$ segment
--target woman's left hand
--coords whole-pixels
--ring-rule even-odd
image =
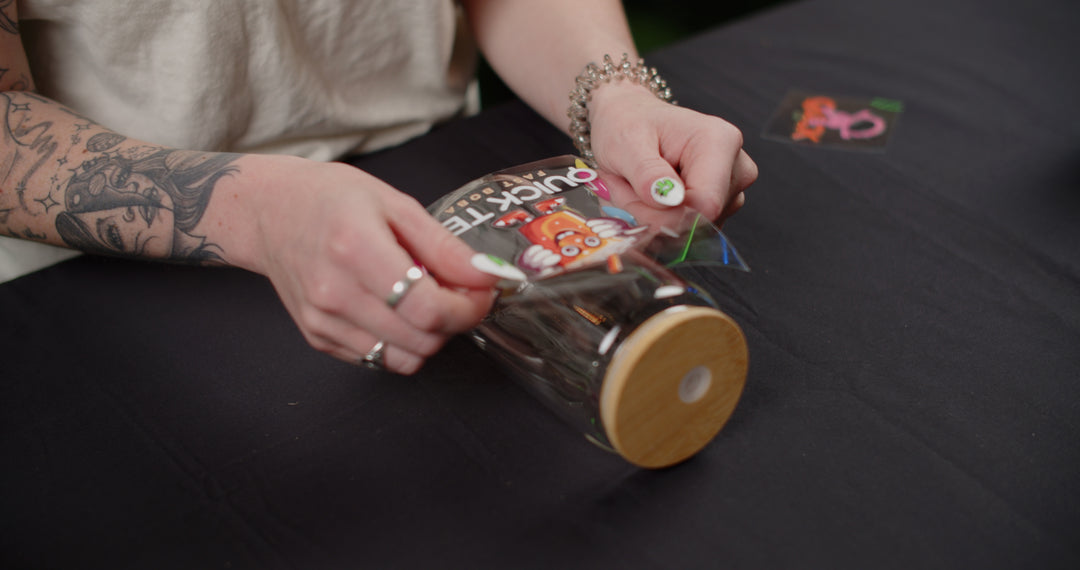
[[[589,103],[592,148],[613,200],[624,204],[639,201],[648,207],[663,209],[682,204],[695,209],[718,223],[736,212],[745,202],[745,191],[758,177],[758,167],[742,148],[742,134],[736,127],[722,119],[661,101],[643,86],[623,81],[600,86]]]

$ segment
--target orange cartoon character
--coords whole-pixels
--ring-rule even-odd
[[[559,268],[568,269],[585,264],[592,258],[603,261],[608,255],[625,252],[636,239],[626,234],[631,225],[624,220],[612,218],[586,218],[576,211],[563,207],[566,198],[556,197],[532,205],[540,215],[534,216],[520,209],[509,212],[494,222],[493,226],[503,228],[518,227],[518,232],[531,243],[520,255],[516,264],[523,269],[545,275],[555,272]]]
[[[828,112],[836,109],[836,103],[832,98],[824,96],[808,97],[803,101],[801,113],[795,126],[795,130],[790,137],[793,141],[807,140],[819,143],[826,130],[825,120]]]

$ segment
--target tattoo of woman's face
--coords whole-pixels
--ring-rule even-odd
[[[159,149],[139,157],[110,152],[82,164],[69,181],[65,190],[65,211],[58,215],[55,226],[65,243],[76,248],[101,254],[162,258],[180,261],[223,262],[220,248],[193,233],[209,202],[214,186],[221,177],[235,171],[229,164],[235,156]],[[99,151],[110,149],[124,139],[118,135],[103,133],[92,138],[87,144]]]

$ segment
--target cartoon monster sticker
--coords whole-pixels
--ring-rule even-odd
[[[623,219],[605,217],[587,218],[581,214],[564,206],[566,198],[556,197],[533,205],[540,215],[535,217],[520,209],[509,212],[493,222],[493,226],[503,228],[516,227],[518,233],[527,239],[530,244],[519,256],[516,264],[526,270],[544,275],[554,272],[558,268],[567,269],[586,263],[595,255],[602,252],[604,260],[609,255],[626,251],[636,239],[628,233],[632,225]]]

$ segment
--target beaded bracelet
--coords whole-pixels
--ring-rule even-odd
[[[638,59],[635,66],[631,64],[628,54],[624,53],[620,62],[616,64],[608,54],[604,56],[602,66],[591,61],[576,79],[575,88],[569,93],[570,105],[566,114],[571,120],[569,133],[582,158],[595,167],[595,157],[591,147],[591,126],[589,120],[587,104],[591,99],[593,91],[603,84],[625,79],[648,88],[655,96],[664,101],[675,104],[671,99],[672,93],[665,80],[660,77],[656,69],[646,67],[643,59]]]

